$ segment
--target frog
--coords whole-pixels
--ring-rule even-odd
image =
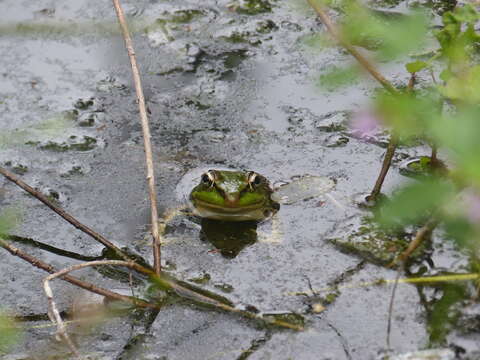
[[[201,226],[200,237],[208,240],[217,248],[222,248],[228,252],[228,257],[234,257],[243,246],[247,246],[255,242],[277,244],[281,243],[283,238],[283,226],[279,215],[280,204],[288,206],[326,193],[334,187],[335,182],[325,177],[308,175],[285,182],[273,189],[265,176],[253,171],[230,169],[219,169],[206,171],[207,167],[191,169],[179,181],[175,191],[179,201],[178,206],[166,209],[159,220],[159,229],[162,245],[168,245],[183,238],[166,234],[166,228],[178,216],[185,216],[192,222]],[[238,243],[238,247],[232,248],[232,242]],[[150,244],[150,236],[144,244]]]
[[[191,204],[192,211],[194,215],[204,219],[217,220],[231,222],[237,222],[252,221],[259,222],[268,218],[275,214],[280,209],[280,204],[272,199],[273,190],[269,182],[266,177],[254,171],[222,170],[209,170],[201,175],[199,184],[194,187],[190,193],[189,199]]]

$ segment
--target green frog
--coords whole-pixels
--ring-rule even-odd
[[[216,170],[209,170],[202,175],[199,184],[193,188],[190,194],[190,199],[192,206],[194,215],[208,219],[227,221],[260,221],[272,215],[279,209],[280,205],[271,199],[273,191],[267,179],[263,176],[253,171],[238,171]]]

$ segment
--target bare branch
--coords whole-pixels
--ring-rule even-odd
[[[375,202],[380,193],[386,176],[391,165],[392,160],[399,142],[398,135],[392,131],[391,135],[383,161],[381,170],[378,176],[375,184],[373,188],[367,200]],[[412,73],[407,86],[407,92],[412,92],[414,88],[416,79],[415,73]]]
[[[316,12],[332,37],[352,55],[363,67],[374,78],[388,91],[392,94],[398,94],[397,90],[381,73],[376,70],[375,66],[344,38],[330,18],[325,10],[319,2],[319,0],[307,0],[310,5]],[[367,197],[367,201],[375,201],[380,193],[384,181],[389,168],[398,143],[398,139],[396,135],[392,133],[385,156],[383,160],[382,167],[373,189],[369,196]]]
[[[88,235],[97,241],[116,252],[120,257],[126,260],[130,260],[129,256],[116,246],[104,237],[85,225],[84,225],[64,210],[57,206],[44,195],[27,184],[6,169],[0,167],[0,174],[39,200],[75,227]]]
[[[403,268],[403,266],[397,270],[397,273],[392,291],[388,309],[388,313],[387,330],[386,339],[387,349],[391,349],[391,341],[390,343],[391,331],[392,319],[393,315],[394,303],[395,296],[399,281]]]
[[[128,54],[131,64],[132,72],[137,98],[143,134],[147,173],[146,178],[148,184],[151,208],[151,215],[153,244],[154,268],[156,273],[160,275],[161,267],[161,258],[160,239],[158,223],[158,216],[156,190],[155,186],[153,160],[151,144],[151,138],[144,96],[132,41],[125,18],[123,10],[118,0],[113,0],[113,2],[120,25]]]
[[[227,300],[216,294],[206,295],[206,291],[189,284],[186,286],[174,278],[163,273],[157,276],[153,271],[131,261],[125,262],[119,261],[126,266],[136,271],[149,276],[151,281],[155,282],[162,288],[172,291],[178,296],[191,302],[197,305],[212,306],[217,310],[221,310],[237,314],[245,318],[261,321],[271,325],[294,330],[299,331],[303,330],[303,327],[283,321],[275,319],[271,321],[258,314],[243,310],[236,307]],[[148,303],[142,300],[128,296],[122,295],[81,280],[69,275],[60,275],[61,279],[69,282],[84,289],[112,299],[129,302],[137,306],[146,308],[159,309],[160,305]],[[0,247],[3,247],[13,255],[19,257],[37,267],[52,274],[58,272],[53,267],[11,245],[0,237]]]
[[[119,294],[92,284],[66,274],[62,279],[82,288],[88,291],[93,292],[111,299],[128,302],[140,307],[157,308],[159,307],[157,305],[151,304],[135,298]],[[57,270],[53,267],[37,258],[26,253],[10,244],[0,237],[0,247],[2,247],[8,251],[13,255],[21,258],[36,267],[50,273],[55,273]],[[136,264],[136,270],[143,267]],[[148,271],[148,268],[143,270]]]
[[[393,86],[383,75],[378,72],[373,64],[365,57],[353,46],[345,40],[345,39],[327,14],[327,13],[320,4],[318,0],[307,0],[310,5],[316,12],[326,27],[328,31],[336,41],[348,51],[365,69],[367,71],[389,92],[394,94],[398,92]]]
[[[405,262],[408,258],[421,244],[425,239],[429,237],[439,222],[436,218],[432,217],[427,221],[425,225],[420,228],[417,232],[414,239],[410,243],[406,250],[403,252],[390,263],[387,267],[394,267],[399,261]]]
[[[375,202],[380,194],[384,181],[391,165],[392,160],[396,150],[398,143],[398,137],[392,133],[389,141],[387,147],[383,160],[381,169],[374,186],[367,200]]]

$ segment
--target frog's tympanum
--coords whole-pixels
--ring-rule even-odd
[[[271,199],[271,195],[273,191],[268,181],[264,176],[252,171],[237,171],[209,170],[201,176],[200,184],[194,187],[190,195],[194,214],[200,217],[208,219],[227,221],[259,221],[264,219],[276,212],[279,208],[279,204]]]

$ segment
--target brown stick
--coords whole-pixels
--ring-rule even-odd
[[[393,313],[395,296],[399,281],[401,273],[402,273],[403,267],[399,267],[397,271],[397,273],[392,291],[388,309],[388,316],[387,327],[386,340],[387,350],[391,349],[390,343],[391,329]]]
[[[375,201],[380,193],[383,184],[386,176],[391,165],[392,160],[399,142],[398,136],[392,132],[383,161],[381,170],[372,191],[368,197],[368,201]],[[415,73],[412,73],[407,86],[407,92],[413,91],[415,84],[416,77]]]
[[[380,172],[375,183],[374,187],[371,192],[367,199],[369,201],[376,201],[378,196],[379,195],[386,176],[391,165],[391,162],[395,153],[396,148],[398,144],[398,137],[393,133],[392,133],[385,153]]]
[[[174,290],[177,295],[195,303],[211,305],[218,310],[222,310],[233,313],[236,313],[246,318],[264,321],[262,315],[239,309],[231,305],[222,302],[212,297],[204,295],[201,292],[187,288],[179,284],[172,278],[166,277],[162,274],[158,276],[153,271],[128,260],[129,267],[139,272],[151,277],[151,279],[167,289]],[[119,294],[103,288],[98,287],[92,284],[78,279],[69,275],[62,275],[62,279],[71,283],[84,289],[112,299],[128,302],[141,307],[156,309],[161,308],[157,305],[148,303],[139,299]],[[0,247],[3,247],[13,255],[19,257],[37,267],[52,274],[58,271],[51,266],[11,245],[0,237]],[[300,331],[304,328],[299,326],[276,319],[268,324]]]
[[[150,304],[138,299],[119,294],[92,284],[66,274],[62,279],[82,288],[88,291],[93,292],[111,299],[128,302],[141,307],[158,308],[156,305]],[[36,267],[50,273],[55,273],[57,270],[50,265],[26,253],[10,244],[6,241],[0,238],[0,247],[2,247],[8,251],[13,255],[21,258]]]
[[[398,92],[386,78],[376,70],[375,66],[366,58],[353,46],[345,40],[322,6],[318,2],[318,0],[306,0],[316,12],[326,27],[329,32],[336,40],[342,46],[373,76],[386,90],[393,94],[397,94]],[[392,133],[383,161],[381,170],[373,189],[369,196],[367,198],[368,201],[375,201],[380,193],[384,180],[389,169],[398,143],[398,139],[396,135]],[[413,84],[413,76],[411,81]]]
[[[91,237],[105,246],[113,250],[121,257],[126,260],[130,260],[129,259],[128,255],[124,253],[121,249],[116,246],[101,235],[85,225],[81,223],[72,216],[49,200],[47,197],[24,182],[7,170],[1,167],[0,168],[0,173],[6,178],[42,202],[76,228],[87,234]]]
[[[427,221],[425,225],[420,228],[417,232],[414,239],[410,243],[406,250],[404,251],[391,262],[387,267],[393,267],[399,262],[405,262],[408,258],[421,244],[426,238],[430,235],[437,225],[439,221],[432,217]]]
[[[153,158],[150,138],[151,138],[145,102],[138,68],[132,42],[124,14],[123,10],[118,0],[112,0],[119,21],[128,55],[130,59],[133,77],[137,98],[143,134],[147,173],[146,179],[148,184],[150,200],[153,243],[154,267],[156,273],[160,275],[161,267],[161,259],[160,238],[158,224],[158,218],[157,201],[154,176]]]
[[[310,5],[316,12],[322,21],[325,25],[330,34],[334,37],[336,41],[346,49],[377,81],[388,91],[393,94],[397,94],[397,91],[389,81],[381,74],[376,70],[374,65],[357,50],[356,48],[346,41],[318,1],[319,0],[307,0]]]
[[[438,162],[437,151],[438,149],[436,144],[432,142],[431,147],[431,148],[430,166],[433,168],[439,167],[437,166],[439,165]]]

